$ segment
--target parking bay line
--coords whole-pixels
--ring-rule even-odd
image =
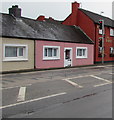
[[[23,87],[21,86],[15,86],[13,87],[1,88],[1,90],[6,90],[16,88]],[[26,84],[26,87],[33,85],[31,84]]]
[[[1,106],[0,109],[4,109],[10,107],[14,107],[14,106],[23,104],[37,101],[45,99],[54,97],[64,95],[68,93],[65,92],[61,92],[63,93],[54,94],[43,97],[38,98],[30,100],[17,103],[4,106]]]
[[[114,73],[108,73],[112,75],[114,74]]]
[[[20,87],[19,92],[17,99],[18,103],[20,101],[24,101],[25,100],[26,88],[27,87]]]
[[[67,79],[64,79],[64,81],[65,81],[76,87],[77,85],[79,88],[83,88],[83,86],[78,85],[78,84]]]
[[[112,84],[110,83],[103,83],[105,84],[94,85],[94,87],[98,87],[103,86],[108,84]]]
[[[89,75],[92,77],[106,82],[102,84],[94,85],[94,87],[97,87],[109,84],[113,83],[112,82],[103,78],[95,76],[96,75]]]

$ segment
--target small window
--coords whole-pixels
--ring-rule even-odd
[[[114,36],[114,29],[110,28],[110,36]]]
[[[114,47],[110,47],[110,54],[114,54]]]
[[[76,50],[76,58],[87,58],[87,48],[85,47],[77,47]]]
[[[43,54],[43,60],[49,60],[60,59],[60,47],[58,46],[44,46],[43,48],[44,54],[43,52],[44,56]]]
[[[28,49],[27,45],[23,45],[9,44],[4,44],[4,48],[3,61],[14,61],[27,60],[28,58],[28,54],[27,56],[28,50]]]

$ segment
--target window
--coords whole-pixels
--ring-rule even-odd
[[[110,47],[110,54],[114,54],[114,47]]]
[[[15,61],[28,60],[28,54],[27,56],[28,52],[28,46],[27,45],[23,45],[11,44],[4,44],[4,48],[3,61]]]
[[[58,46],[44,46],[43,49],[44,53],[43,51],[43,60],[49,60],[60,59],[60,47]]]
[[[110,28],[110,36],[114,36],[114,29]]]
[[[76,58],[87,58],[87,48],[85,47],[77,47],[76,50]]]
[[[114,57],[114,47],[110,47],[110,57]]]

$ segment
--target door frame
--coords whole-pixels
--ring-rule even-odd
[[[72,53],[73,55],[72,48],[70,47],[65,47],[64,50],[64,67],[66,67],[65,64],[65,52],[66,50],[70,50],[70,55],[71,61],[71,65],[72,67],[73,60],[72,55],[73,57]]]

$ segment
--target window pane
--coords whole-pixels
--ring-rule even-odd
[[[112,47],[110,47],[110,53],[113,54],[114,54],[114,48]]]
[[[113,36],[114,34],[113,35],[114,30],[112,29],[110,29],[110,35]]]
[[[82,49],[78,49],[77,52],[77,56],[82,56]]]
[[[23,56],[23,52],[25,52],[23,50],[25,49],[23,48],[19,48],[19,56]]]
[[[79,49],[77,49],[77,56],[79,56]]]
[[[85,51],[87,50],[83,49],[83,56],[85,56]]]
[[[44,56],[47,56],[47,48],[45,48],[44,52]]]
[[[17,47],[11,47],[7,46],[6,48],[5,46],[5,57],[17,57]]]
[[[65,59],[70,59],[70,50],[66,50],[65,52],[66,56],[65,54]]]
[[[54,56],[57,56],[57,49],[54,49]]]
[[[52,48],[48,48],[48,57],[52,57]]]

